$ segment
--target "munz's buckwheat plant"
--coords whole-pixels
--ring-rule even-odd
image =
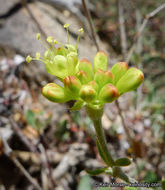
[[[129,179],[125,173],[121,169],[122,166],[128,166],[131,162],[128,158],[124,158],[114,159],[111,155],[110,150],[108,150],[106,141],[104,133],[101,122],[101,118],[103,113],[105,103],[110,103],[116,100],[123,94],[130,91],[134,90],[142,83],[144,76],[141,70],[134,68],[129,68],[127,62],[119,62],[113,65],[112,69],[108,71],[108,59],[107,54],[100,50],[95,56],[93,60],[93,65],[86,59],[79,60],[78,56],[78,52],[77,48],[80,36],[83,32],[82,27],[79,31],[77,42],[75,46],[69,43],[68,24],[65,24],[64,27],[67,31],[67,43],[64,45],[54,39],[50,35],[47,39],[47,44],[42,40],[40,34],[37,34],[36,38],[42,42],[46,49],[46,51],[42,57],[37,51],[35,58],[30,57],[32,56],[27,56],[26,60],[28,63],[34,60],[40,61],[44,63],[46,68],[47,72],[57,77],[63,84],[63,86],[60,86],[54,83],[49,83],[42,88],[42,94],[49,100],[53,102],[59,103],[63,103],[67,102],[71,100],[75,100],[74,106],[69,109],[72,110],[78,110],[85,106],[87,114],[91,119],[93,121],[96,133],[96,144],[100,155],[104,162],[106,166],[92,171],[87,169],[87,172],[92,175],[97,175],[103,173],[122,179],[127,182],[129,182]],[[54,47],[58,45],[58,48]]]

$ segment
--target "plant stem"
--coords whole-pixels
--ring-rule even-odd
[[[114,166],[114,161],[111,155],[109,150],[108,149],[106,139],[103,128],[102,129],[102,124],[101,120],[103,112],[103,107],[98,107],[97,109],[89,107],[88,105],[86,108],[86,111],[91,120],[93,121],[96,133],[97,140],[99,144],[99,146],[104,157],[107,165],[111,167]]]
[[[112,167],[114,165],[114,161],[108,149],[106,140],[105,135],[103,130],[101,121],[101,117],[95,120],[93,120],[94,125],[95,129],[98,142],[101,148],[101,150],[108,164],[108,165]]]

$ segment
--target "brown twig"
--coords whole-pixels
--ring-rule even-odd
[[[98,52],[99,50],[99,46],[97,42],[96,33],[95,31],[93,22],[89,11],[86,4],[86,0],[82,0],[82,3],[85,14],[88,21],[91,32],[92,37],[97,50]]]
[[[40,151],[44,157],[44,164],[46,169],[47,167],[48,172],[48,176],[51,183],[51,188],[54,189],[56,185],[55,184],[53,177],[52,169],[50,163],[47,152],[43,144],[39,144],[39,147]]]
[[[1,138],[3,142],[4,152],[14,163],[19,169],[22,173],[27,179],[34,187],[34,188],[38,190],[42,190],[42,189],[38,183],[38,182],[33,179],[33,178],[23,166],[17,159],[17,158],[14,157],[12,153],[13,152],[12,150],[9,146],[6,140],[2,137]]]
[[[118,15],[119,21],[120,37],[121,44],[122,50],[122,52],[124,59],[125,60],[127,56],[127,40],[126,33],[125,24],[124,15],[124,11],[123,7],[122,2],[121,0],[118,0],[118,13],[119,17]]]
[[[31,152],[36,153],[37,156],[40,157],[39,153],[35,147],[26,137],[21,131],[20,129],[11,117],[10,118],[10,122],[12,127],[14,131],[20,139],[26,146]],[[44,154],[46,158],[45,160],[47,160],[44,163],[42,162],[43,165],[48,168],[49,173],[47,174],[49,174],[49,178],[51,182],[52,186],[53,189],[55,187],[55,183],[54,183],[52,175],[52,171],[50,165],[47,153],[45,150],[44,148],[44,150],[45,154]],[[43,151],[42,152],[43,154]]]
[[[11,126],[16,134],[20,139],[26,146],[30,151],[35,153],[36,152],[36,148],[35,147],[26,137],[21,131],[17,124],[15,122],[12,117],[9,118]]]
[[[121,119],[121,122],[123,126],[126,136],[128,142],[133,151],[132,150],[132,155],[136,168],[137,172],[137,176],[138,180],[140,180],[139,173],[139,167],[137,162],[136,153],[134,147],[133,139],[131,135],[130,131],[125,122],[125,120],[118,100],[115,101],[117,102],[115,102],[118,109],[118,112]],[[121,44],[123,59],[125,60],[127,56],[127,49],[126,43],[127,45],[126,38],[125,26],[124,19],[124,15],[123,8],[121,0],[118,0],[118,6],[119,16],[119,20],[120,34]],[[139,46],[139,52],[140,50],[141,40],[140,36],[137,41],[137,42]],[[137,25],[137,30],[139,28]],[[139,23],[136,24],[138,25]]]
[[[153,11],[148,14],[147,14],[142,23],[134,39],[133,44],[128,52],[128,53],[127,57],[126,62],[129,62],[134,51],[136,47],[137,43],[139,37],[142,36],[144,30],[149,20],[152,18],[162,10],[165,8],[165,3],[164,3],[161,5]]]

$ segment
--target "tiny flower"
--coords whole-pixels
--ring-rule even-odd
[[[38,59],[39,61],[40,57],[41,57],[39,52],[36,52],[36,59]]]
[[[68,101],[68,99],[64,91],[64,90],[65,89],[60,86],[54,83],[49,83],[43,87],[42,90],[42,94],[49,100],[54,102],[63,103],[67,101]]]
[[[29,63],[32,61],[32,58],[29,54],[26,58],[26,62]]]
[[[123,75],[127,72],[128,68],[128,64],[125,62],[119,62],[114,65],[113,66],[111,69],[112,74],[113,72],[114,78],[114,84],[116,84]]]
[[[67,76],[64,80],[64,85],[66,92],[71,98],[77,98],[80,90],[81,88],[81,83],[79,79],[77,77],[73,76]]]
[[[116,86],[118,90],[120,95],[127,92],[134,90],[141,84],[144,78],[143,72],[136,68],[130,68],[120,79],[117,83]]]
[[[79,80],[80,80],[81,84],[86,84],[90,81],[89,80],[87,73],[83,71],[79,71],[76,75]]]
[[[94,69],[94,73],[96,73],[98,69],[100,69],[104,71],[106,71],[108,66],[108,59],[107,54],[102,51],[100,51],[95,55],[93,63]]]
[[[68,28],[70,25],[71,24],[64,24],[64,28]]]
[[[40,38],[40,33],[37,33],[36,38],[38,41]]]
[[[57,40],[55,40],[53,41],[55,45],[58,43]]]
[[[79,64],[79,70],[81,70],[87,73],[89,80],[92,80],[93,78],[93,71],[91,63],[86,59],[82,59]]]
[[[50,36],[48,37],[47,38],[47,42],[51,44],[53,42],[53,38],[54,37]]]
[[[79,31],[81,33],[85,32],[84,31],[83,28],[80,28]]]
[[[117,88],[111,84],[106,84],[100,91],[99,96],[99,100],[103,103],[109,103],[113,101],[119,97],[119,94]]]
[[[45,51],[44,56],[44,60],[51,59],[51,54],[50,50],[46,50],[48,51]]]
[[[97,94],[97,93],[94,88],[90,85],[83,85],[81,89],[79,94],[81,98],[85,101],[89,103],[90,102],[91,102],[96,98]]]

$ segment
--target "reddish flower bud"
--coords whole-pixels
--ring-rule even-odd
[[[69,93],[70,96],[73,96],[73,98],[77,97],[77,96],[79,92],[81,87],[81,83],[79,79],[77,77],[73,76],[69,76],[64,79],[64,84],[66,92]]]
[[[119,62],[114,65],[113,66],[111,69],[112,74],[113,72],[114,78],[114,84],[116,84],[123,75],[127,72],[128,68],[128,64],[125,62]]]
[[[93,87],[89,85],[83,85],[81,89],[79,94],[82,99],[87,102],[91,102],[92,101],[96,98],[97,94]]]
[[[141,84],[144,78],[144,76],[141,70],[140,70],[136,68],[130,68],[124,75],[124,76],[120,78],[121,79],[117,82],[116,86],[118,90],[120,95],[126,92],[134,90]]]
[[[42,94],[49,100],[55,102],[62,103],[68,101],[68,97],[67,99],[65,92],[64,94],[64,88],[63,88],[60,86],[54,83],[49,83],[43,87],[42,90]]]
[[[103,87],[104,85],[109,83],[113,83],[114,76],[113,75],[110,71],[104,71],[100,69],[95,73],[94,78],[95,82],[96,81],[99,86],[99,89]]]
[[[109,103],[113,101],[118,98],[119,94],[117,88],[111,84],[106,84],[100,91],[99,96],[99,100],[104,103]]]
[[[91,63],[86,59],[82,59],[79,64],[79,70],[81,70],[85,72],[86,72],[87,76],[88,74],[89,81],[92,80],[93,76],[93,71]]]
[[[76,75],[79,80],[80,80],[81,84],[86,84],[90,81],[89,80],[87,73],[83,71],[79,71]]]
[[[98,92],[98,84],[93,80],[89,82],[88,85],[92,86],[92,89],[93,87],[95,91]]]
[[[94,58],[93,64],[94,68],[94,72],[95,74],[98,70],[99,69],[104,70],[102,71],[106,71],[108,66],[108,58],[106,53],[102,51],[99,51]]]

